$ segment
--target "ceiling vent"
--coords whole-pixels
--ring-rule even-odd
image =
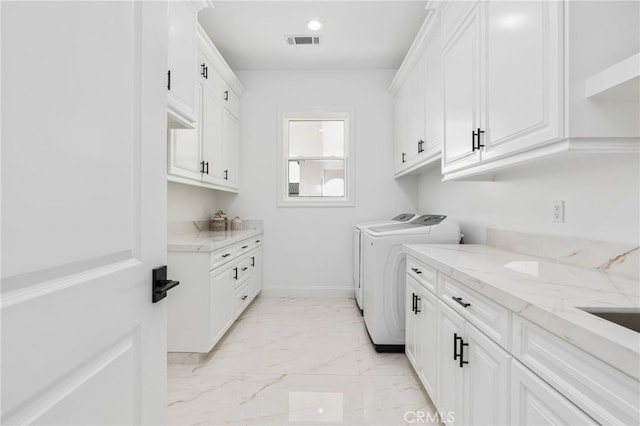
[[[288,45],[318,45],[320,42],[320,36],[285,36],[286,41]]]

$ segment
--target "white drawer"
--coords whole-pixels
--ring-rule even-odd
[[[499,305],[487,298],[452,279],[441,274],[440,277],[441,283],[440,290],[443,301],[453,308],[457,312],[483,332],[493,340],[504,348],[509,352],[509,311],[505,308]]]
[[[513,355],[553,387],[601,424],[640,424],[640,384],[634,379],[532,323],[514,314],[512,327]]]
[[[212,270],[226,263],[234,258],[236,253],[235,245],[232,245],[210,252],[209,270]]]
[[[214,251],[210,253],[209,269],[212,270],[228,262],[229,261],[237,258],[257,247],[262,245],[262,234],[258,235],[258,236],[243,240],[239,242]]]
[[[437,294],[437,288],[436,271],[432,268],[412,257],[408,255],[407,260],[407,274],[413,277],[417,281],[424,287],[432,292],[432,293]]]

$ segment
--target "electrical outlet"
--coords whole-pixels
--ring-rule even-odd
[[[555,200],[553,206],[553,222],[556,223],[564,223],[564,215],[565,217],[564,210],[564,201],[562,200]]]

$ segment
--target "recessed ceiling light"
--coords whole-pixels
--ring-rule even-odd
[[[320,21],[316,20],[311,20],[306,23],[306,27],[310,30],[315,31],[320,30],[323,26],[323,25]]]

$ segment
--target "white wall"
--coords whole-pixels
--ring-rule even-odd
[[[434,170],[420,177],[419,184],[419,211],[447,214],[460,220],[466,243],[484,243],[487,227],[534,233],[569,236],[577,236],[591,239],[636,244],[640,241],[640,163],[638,155],[620,155],[577,154],[567,157],[544,160],[497,175],[494,182],[441,182],[440,170]],[[565,223],[552,223],[552,208],[554,200],[565,200]]]
[[[168,197],[167,210],[168,223],[175,222],[211,219],[213,215],[219,208],[225,210],[230,202],[230,200],[234,195],[228,195],[216,190],[169,182],[167,194]]]
[[[236,72],[246,89],[241,101],[241,169],[240,194],[231,201],[228,209],[246,219],[263,219],[265,228],[264,259],[264,288],[269,289],[352,289],[352,228],[358,222],[390,217],[400,212],[415,210],[417,198],[417,181],[397,181],[393,179],[393,144],[392,99],[387,89],[395,71],[359,71],[252,71]],[[293,112],[312,107],[341,110],[353,109],[355,130],[356,207],[314,208],[276,207],[276,182],[278,110]]]

